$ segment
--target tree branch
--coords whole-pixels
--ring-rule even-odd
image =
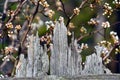
[[[22,46],[25,40],[27,35],[31,28],[31,24],[37,13],[39,8],[39,0],[37,4],[34,12],[33,15],[29,21],[27,30],[26,31],[23,37],[21,42],[21,46]]]
[[[7,7],[8,3],[9,0],[5,0],[3,13],[6,14]]]
[[[20,2],[17,8],[13,13],[14,14],[10,16],[12,17],[8,20],[8,23],[11,22],[20,11],[22,7],[25,3],[27,0],[24,0],[21,4]]]
[[[21,0],[19,0],[8,0],[8,2],[17,2]]]
[[[64,4],[62,0],[60,0],[60,1],[62,5],[63,11],[66,17],[69,19],[69,17],[66,12]]]
[[[77,42],[84,38],[85,37],[92,35],[99,32],[105,28],[101,28],[101,29],[91,32],[79,37],[77,40]]]
[[[100,31],[104,29],[105,28],[100,28],[102,29],[99,29],[95,31],[89,33],[79,37],[77,40],[78,41],[79,41],[85,37],[89,36],[93,34],[98,33],[100,34]],[[116,22],[112,24],[111,25],[112,28],[114,25],[120,24],[120,21],[119,21],[117,22]],[[102,33],[101,35],[103,36]]]
[[[66,27],[68,26],[70,22],[70,21],[77,15],[73,13],[69,18],[67,22]],[[83,6],[88,0],[83,0],[79,7],[80,11],[81,10]],[[69,28],[68,29],[69,31]]]

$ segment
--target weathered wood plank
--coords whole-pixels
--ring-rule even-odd
[[[67,37],[67,28],[65,26],[63,21],[59,22],[56,22],[55,28],[54,31],[53,42],[53,46],[51,54],[51,60],[50,64],[51,64],[50,68],[51,70],[51,74],[53,74],[57,75],[62,76],[67,74],[67,52],[68,48]]]
[[[33,66],[34,62],[34,36],[32,35],[30,36],[29,37],[30,43],[28,48],[28,52],[26,53],[28,53],[27,62],[26,75],[26,77],[33,77],[33,70],[34,64]]]
[[[28,38],[30,42],[29,43],[28,52],[28,56],[26,60],[23,56],[23,55],[22,53],[20,58],[21,64],[20,68],[19,66],[20,70],[18,69],[16,69],[16,77],[36,77],[41,76],[47,74],[47,73],[49,69],[49,61],[47,53],[47,49],[43,49],[42,45],[41,47],[39,41],[38,33],[37,32],[36,36],[30,35],[32,36],[28,36],[30,37]],[[25,67],[22,67],[23,66]]]
[[[16,68],[16,76],[14,77],[26,77],[26,68],[27,62],[25,58],[24,59],[24,54],[21,54],[20,57],[20,61],[19,59],[18,66]]]
[[[82,60],[81,57],[76,48],[78,47],[76,40],[74,40],[74,36],[73,36],[71,45],[69,48],[68,45],[67,34],[67,30],[66,26],[65,26],[63,21],[59,21],[61,22],[56,22],[56,23],[53,35],[54,35],[53,38],[53,45],[51,47],[51,54],[50,69],[51,75],[66,76],[80,75],[82,70],[82,66],[81,64]]]
[[[102,52],[104,50],[104,47],[103,46],[99,46],[98,45],[95,47],[96,53],[94,53],[88,56],[87,57],[86,59],[84,70],[82,71],[82,74],[84,74],[84,75],[88,75],[88,74],[111,74],[111,71],[109,69],[105,68],[105,66],[103,65],[103,63],[102,63],[102,57],[101,57]],[[106,71],[108,71],[106,72]],[[107,69],[107,70],[106,70]]]

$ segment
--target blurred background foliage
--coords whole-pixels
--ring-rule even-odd
[[[99,8],[100,7],[97,3],[96,5],[98,5],[98,8],[93,9],[92,11],[89,4],[92,3],[94,4],[94,0],[89,0],[89,2],[85,4],[82,10],[81,8],[80,14],[74,17],[74,19],[70,22],[74,23],[75,27],[76,28],[70,30],[73,31],[75,34],[75,38],[78,38],[80,35],[80,28],[83,26],[87,29],[88,33],[93,31],[94,29],[95,31],[95,26],[88,25],[87,22],[92,18],[94,18],[98,16],[98,13],[100,9]],[[73,12],[73,9],[79,6],[82,1],[83,0],[63,0],[64,5],[66,12],[68,16],[71,16]],[[65,25],[67,21],[67,18],[63,12],[59,11],[57,11],[57,6],[56,8],[55,1],[57,0],[47,0],[50,6],[50,8],[54,10],[55,11],[55,15],[53,16],[53,20],[56,20],[60,17],[58,16],[63,16],[65,19]],[[26,6],[24,6],[23,10],[22,8],[20,15],[19,13],[19,18],[18,20],[14,20],[13,23],[17,24],[21,24],[21,26],[26,19],[24,15],[26,15],[26,14],[22,13],[23,11],[24,13],[24,8],[28,7]],[[94,43],[94,35],[91,36],[88,36],[83,39],[80,41],[78,42],[81,43],[87,43],[90,45],[88,46],[92,46],[97,43]],[[44,34],[48,31],[47,30],[45,26],[44,24],[43,26],[38,29],[39,35],[39,36],[46,35]],[[8,6],[9,9],[7,10],[15,10],[18,4],[19,3],[14,2],[16,3],[9,3]],[[116,20],[116,14],[112,14],[109,19],[108,17],[107,20],[111,21],[110,22],[110,23],[114,23]],[[0,12],[2,15],[5,0],[0,0]],[[94,47],[89,47],[91,48],[85,51],[83,51],[83,55],[89,55],[90,52],[88,51],[93,51]],[[112,5],[109,5],[113,7],[115,6],[112,3],[113,0],[102,0],[102,3],[100,3],[101,5],[105,3],[103,2],[107,2]],[[41,16],[40,17],[43,21],[47,21],[50,19],[44,16],[39,13],[37,16]],[[33,5],[32,5],[28,2],[27,6],[28,5],[30,5],[29,8],[32,9]],[[34,20],[34,23],[37,23],[37,20]],[[27,12],[27,14],[28,16],[31,13]],[[110,29],[108,32],[109,34]],[[111,28],[114,29],[114,27]]]
[[[92,10],[91,9],[89,3],[94,4],[94,2],[94,0],[89,0],[89,2],[85,4],[83,8],[81,9],[80,14],[74,17],[74,19],[70,22],[74,23],[75,27],[74,29],[70,29],[71,33],[73,31],[75,34],[75,38],[79,38],[81,34],[80,33],[80,29],[83,25],[86,28],[88,33],[92,32],[92,31],[96,30],[95,26],[92,26],[87,24],[90,19],[92,18],[96,18],[98,15],[99,10],[100,10],[101,6],[100,6],[101,4],[102,5],[106,2],[108,2],[114,9],[114,5],[112,3],[113,0],[102,0],[102,2],[98,5],[99,4],[95,4],[98,7]],[[94,52],[94,48],[93,46],[98,43],[95,43],[95,36],[93,35],[89,36],[88,36],[84,38],[80,41],[79,40],[80,45],[82,43],[88,43],[89,47],[87,50],[85,50],[81,53],[83,58],[83,62],[84,61],[86,56],[89,55],[90,55],[90,53]],[[27,4],[26,7],[25,5],[22,9],[20,14],[18,14],[19,17],[12,22],[15,24],[20,24],[22,25],[23,23],[26,19],[27,18],[23,15],[30,15],[30,13],[32,12],[32,9],[33,5],[29,3],[29,0]],[[77,7],[81,4],[82,0],[62,0],[64,4],[65,9],[68,16],[71,16],[73,12],[73,9]],[[63,16],[65,20],[64,20],[66,25],[67,20],[68,20],[64,13],[60,11],[57,11],[57,8],[55,2],[57,0],[47,0],[49,4],[51,9],[55,11],[55,15],[53,16],[52,20],[56,20],[61,16]],[[116,11],[109,17],[111,18],[107,18],[105,15],[105,19],[107,20],[112,24],[114,24],[115,23],[117,19],[116,20],[117,15],[116,17]],[[38,30],[39,34],[39,36],[41,36],[45,35],[46,32],[48,32],[44,22],[44,26],[43,24]],[[18,3],[14,2],[16,3],[9,3],[8,6],[9,10],[15,10],[17,6]],[[51,20],[40,13],[39,13],[36,15],[41,17],[40,18],[43,22]],[[0,0],[0,14],[4,13],[3,12],[3,9],[5,0]],[[107,38],[105,39],[109,40],[109,34],[110,30],[114,30],[115,29],[114,27],[116,26],[112,25],[113,26],[109,29],[107,29]],[[27,8],[27,7],[27,5],[30,5],[28,8],[30,9],[31,9],[31,12],[28,12],[24,12],[24,8]],[[35,18],[33,22],[36,23],[38,23],[38,20]],[[2,44],[0,44],[0,49],[2,46]],[[7,21],[7,18],[6,19]]]

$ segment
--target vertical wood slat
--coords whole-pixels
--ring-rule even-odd
[[[32,35],[28,37],[30,38],[28,38],[30,42],[29,41],[28,53],[27,51],[28,56],[27,59],[25,59],[23,54],[21,54],[20,59],[21,65],[20,63],[19,69],[16,69],[16,77],[36,77],[44,75],[48,72],[49,66],[49,61],[47,53],[47,50],[45,49],[43,49],[42,45],[41,47],[39,41],[38,32],[35,37]]]
[[[76,49],[77,43],[74,39],[73,37],[73,39],[70,47],[68,47],[67,33],[67,29],[66,26],[65,26],[63,21],[59,22],[56,22],[56,23],[53,35],[54,35],[53,38],[53,46],[51,46],[51,54],[50,69],[51,75],[65,76],[69,76],[80,75],[82,70],[82,66],[81,64],[82,60],[80,55],[77,51]]]
[[[34,64],[33,66],[34,62],[34,36],[32,34],[30,37],[29,35],[30,42],[29,46],[27,52],[28,50],[27,54],[28,52],[27,62],[26,75],[26,77],[33,77],[33,68]]]
[[[66,75],[67,71],[67,51],[68,47],[67,40],[67,30],[64,24],[64,22],[56,22],[55,29],[54,29],[53,44],[53,49],[52,47],[53,52],[52,50],[53,53],[51,53],[51,69],[50,67],[51,71],[51,74],[54,74],[60,76]]]
[[[104,66],[103,64],[101,55],[103,50],[104,50],[104,46],[100,46],[98,45],[96,46],[95,47],[96,53],[90,54],[92,55],[87,56],[85,63],[85,66],[82,72],[82,74],[86,75],[91,74],[111,74],[111,71]]]
[[[21,54],[20,57],[20,61],[19,59],[18,66],[16,68],[16,73],[15,77],[26,77],[26,65],[27,63],[25,57],[24,59],[24,54]]]
[[[104,74],[104,70],[102,62],[102,58],[98,56],[94,53],[92,55],[88,56],[87,56],[85,64],[85,67],[83,71],[82,70],[82,74],[86,75],[91,74]]]

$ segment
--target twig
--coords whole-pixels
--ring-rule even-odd
[[[6,65],[7,61],[7,60],[6,58],[0,66],[0,69],[4,67]],[[8,55],[8,57],[7,58],[13,61],[16,61],[15,57],[11,56],[13,55]]]
[[[116,43],[115,43],[112,48],[111,48],[109,52],[103,59],[103,61],[107,59],[113,51],[114,49],[115,51],[115,49],[119,44],[120,46],[120,42]]]
[[[70,22],[70,21],[77,15],[73,13],[68,20],[66,26],[68,26]],[[83,0],[79,7],[79,9],[82,9],[83,5],[89,0]]]
[[[110,25],[113,26],[119,24],[120,24],[120,21],[118,21],[116,22]]]
[[[21,46],[22,46],[25,40],[27,35],[31,28],[31,24],[37,13],[39,8],[39,0],[36,6],[35,10],[30,20],[29,19],[28,27],[23,37],[21,42]]]
[[[62,0],[60,0],[60,1],[62,5],[63,11],[66,17],[69,19],[69,17],[66,12],[64,4]]]
[[[99,32],[105,28],[101,28],[101,29],[91,32],[79,37],[77,40],[77,42],[84,38],[85,37],[92,35]]]
[[[23,6],[27,0],[24,0],[21,4],[20,2],[17,8],[13,13],[13,15],[11,15],[11,17],[8,21],[7,23],[11,22],[20,11]]]
[[[82,36],[81,36],[76,40],[79,41],[85,37],[89,36],[93,34],[98,33],[105,28],[101,28],[101,29],[91,32]],[[115,25],[120,24],[120,21],[117,22],[112,24],[111,23],[111,27]],[[101,35],[103,36],[102,33]]]
[[[27,0],[22,0],[24,1],[20,2],[17,8],[13,13],[13,15],[11,15],[9,19],[8,19],[6,23],[7,23],[11,22],[20,11],[22,7]],[[4,4],[3,17],[2,15],[3,22],[4,20],[6,17],[5,18],[6,14],[7,6],[8,2],[11,2],[8,0],[6,0]],[[5,25],[2,21],[2,23],[1,27],[4,32],[5,30],[3,29],[7,29],[3,26]],[[11,1],[12,1],[13,0],[11,0]]]
[[[8,0],[5,0],[4,7],[3,14],[7,14],[6,13],[8,2]]]
[[[96,30],[92,32],[91,32],[79,37],[77,40],[78,41],[79,41],[84,38],[88,36],[92,35],[96,33],[98,33],[103,36],[105,36],[101,34],[100,31],[105,29],[103,28],[100,29]]]
[[[113,46],[109,52],[103,59],[104,62],[107,58],[108,58],[111,53],[115,48],[115,46]]]
[[[21,0],[19,0],[7,0],[10,2],[17,2]]]
[[[9,19],[8,19],[6,23],[8,23],[12,21],[13,19],[14,21],[15,16],[19,13],[21,9],[27,0],[22,0],[24,1],[20,2],[17,8],[13,13],[15,15],[11,15]],[[6,30],[5,23],[2,22],[1,26],[1,30],[2,30],[4,36],[8,35],[6,34]],[[8,0],[6,0],[5,4],[4,5],[4,9],[3,14],[7,15],[6,14],[6,12]]]

